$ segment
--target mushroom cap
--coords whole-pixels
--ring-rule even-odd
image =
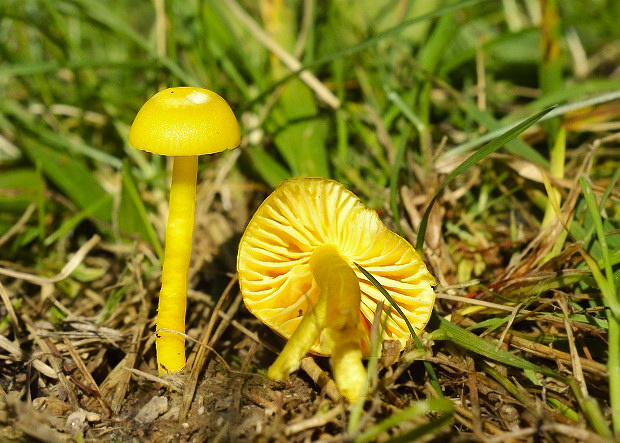
[[[240,129],[235,116],[227,102],[217,94],[207,89],[191,87],[176,87],[160,91],[150,98],[139,111],[130,129],[129,142],[135,148],[160,155],[181,156],[190,156],[214,153],[237,147],[240,142]]]
[[[292,335],[303,316],[316,302],[319,291],[310,269],[310,257],[317,246],[332,243],[354,271],[358,279],[361,291],[360,322],[368,337],[378,301],[384,301],[384,317],[390,311],[383,339],[398,340],[403,346],[411,336],[403,319],[371,282],[367,280],[354,263],[358,263],[373,275],[398,303],[416,332],[421,331],[429,320],[435,298],[432,287],[436,282],[411,244],[385,226],[375,211],[366,208],[355,195],[338,182],[321,178],[293,178],[282,183],[261,205],[250,221],[240,242],[237,265],[240,285],[245,304],[251,313],[276,332],[287,339]],[[322,347],[320,337],[311,350],[324,356],[329,353],[327,347]],[[367,354],[369,348],[362,341],[362,347]]]

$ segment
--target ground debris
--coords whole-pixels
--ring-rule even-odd
[[[0,440],[11,438],[26,438],[35,439],[51,443],[58,443],[67,441],[67,437],[55,429],[63,429],[62,422],[47,414],[40,413],[30,403],[21,401],[17,392],[12,391],[4,395],[0,393],[0,424],[6,425],[5,429],[0,428]]]
[[[147,424],[152,422],[160,416],[168,411],[168,399],[163,396],[155,396],[144,406],[143,406],[137,414],[134,419],[138,424]]]

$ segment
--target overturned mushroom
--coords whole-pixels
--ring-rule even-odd
[[[416,331],[421,331],[429,320],[435,297],[432,287],[435,282],[416,252],[408,242],[387,228],[375,212],[365,207],[356,196],[338,182],[320,178],[295,178],[282,183],[261,205],[249,223],[240,243],[237,262],[240,284],[246,306],[255,316],[289,341],[268,372],[269,378],[281,380],[300,367],[300,361],[309,350],[318,354],[331,356],[335,380],[342,395],[352,401],[365,393],[366,374],[361,357],[370,353],[369,337],[372,320],[379,301],[386,301],[386,311],[390,304],[356,267],[355,262],[368,270],[392,296]],[[386,322],[383,339],[398,340],[403,346],[410,337],[405,321],[398,313],[392,311]]]

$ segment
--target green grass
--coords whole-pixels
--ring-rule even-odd
[[[502,1],[290,1],[4,0],[0,5],[0,243],[0,333],[28,353],[19,358],[0,346],[0,407],[6,390],[20,392],[22,401],[74,389],[81,408],[106,412],[94,393],[79,386],[90,383],[74,361],[60,381],[41,375],[27,387],[22,378],[57,365],[46,339],[71,363],[70,345],[77,349],[106,399],[131,416],[148,400],[150,383],[122,370],[123,361],[142,371],[153,369],[152,322],[156,304],[166,216],[169,167],[165,159],[137,151],[128,144],[129,127],[141,105],[162,87],[192,85],[211,88],[229,101],[241,124],[243,138],[238,159],[227,153],[201,158],[188,331],[199,337],[235,270],[236,243],[249,217],[269,190],[293,175],[323,176],[340,180],[420,252],[439,282],[436,309],[429,327],[394,361],[381,357],[371,363],[379,378],[376,389],[353,409],[342,409],[302,376],[275,388],[257,375],[247,377],[250,388],[230,392],[230,407],[207,403],[218,396],[214,386],[251,368],[266,369],[275,357],[246,334],[251,330],[272,348],[282,348],[276,337],[235,304],[224,304],[234,322],[215,334],[216,366],[204,372],[202,397],[209,423],[224,417],[227,439],[248,438],[235,418],[239,411],[257,407],[263,437],[298,441],[325,436],[362,441],[390,438],[398,442],[420,437],[490,439],[516,431],[542,439],[561,439],[566,427],[608,438],[620,436],[620,267],[620,167],[617,132],[620,122],[620,78],[617,71],[619,2]],[[98,234],[102,239],[66,280],[50,285],[12,277],[4,269],[49,277],[56,275],[87,240]],[[303,414],[265,414],[280,393],[296,400]],[[187,437],[217,438],[222,429],[206,428],[198,435],[190,412],[190,427],[171,430]],[[87,438],[108,438],[120,415],[85,432]],[[510,424],[495,406],[498,401],[515,406],[519,417]],[[290,436],[289,424],[313,418],[318,424]],[[24,438],[36,437],[12,415],[7,423]],[[11,303],[20,322],[16,330],[5,304]],[[279,48],[295,58],[294,64],[277,53]],[[264,400],[251,397],[257,385]],[[567,300],[567,318],[559,305]]]

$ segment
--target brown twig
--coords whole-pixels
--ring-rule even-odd
[[[338,391],[334,382],[327,373],[322,370],[316,363],[312,357],[308,356],[301,360],[300,368],[306,372],[310,377],[327,395],[331,399],[336,402],[342,401],[342,397]]]
[[[90,385],[89,387],[96,397],[100,403],[102,410],[106,410],[106,416],[109,418],[112,412],[112,410],[109,404],[99,389],[99,388],[92,375],[87,369],[82,359],[79,354],[74,347],[70,340],[64,338],[63,341],[69,352],[78,369]]]

